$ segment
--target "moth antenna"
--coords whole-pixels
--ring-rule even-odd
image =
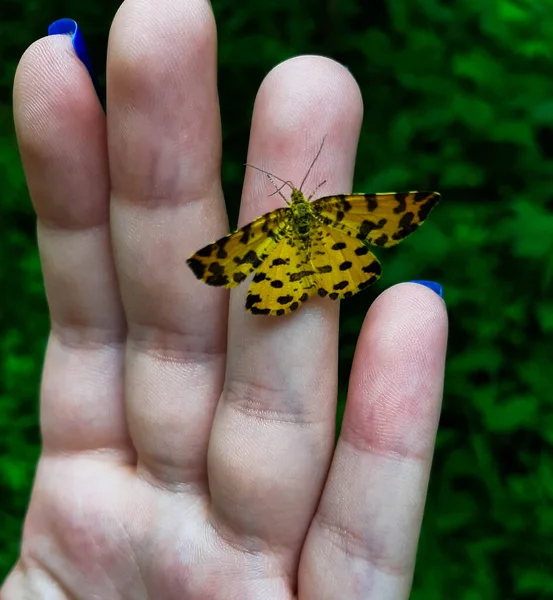
[[[280,192],[284,187],[287,184],[282,184],[277,190],[271,194],[269,195],[272,196],[276,194],[276,193],[280,193]],[[286,183],[291,187],[293,188],[293,184],[289,181]]]
[[[271,175],[272,174],[266,173],[266,175],[275,188],[275,192],[273,192],[270,196],[274,195],[274,194],[278,193],[285,202],[287,204],[289,204],[289,202],[286,198],[282,193],[281,190],[284,186],[284,184],[280,187],[277,186]]]
[[[271,173],[267,171],[253,165],[246,163],[245,162],[245,166],[252,168],[265,174],[272,177],[277,180],[290,187],[292,191],[294,190],[294,186],[288,181],[286,181]]]
[[[323,180],[322,182],[318,184],[311,194],[309,195],[308,200],[308,201],[312,199],[315,194],[326,182],[326,180]]]
[[[299,190],[301,191],[305,182],[307,179],[314,165],[319,157],[323,147],[326,137],[326,133],[322,141],[318,151],[309,168],[304,178],[301,183]]]

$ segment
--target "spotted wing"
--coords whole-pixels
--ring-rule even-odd
[[[373,245],[387,247],[395,245],[414,231],[424,222],[431,210],[438,202],[440,198],[440,194],[436,192],[410,192],[404,193],[357,194],[329,196],[313,201],[313,210],[322,223],[342,231],[346,234]]]
[[[258,268],[274,249],[282,236],[282,230],[288,218],[288,208],[281,208],[261,216],[242,228],[204,247],[188,258],[187,263],[197,278],[212,286],[224,286],[230,288],[237,286],[248,277],[251,272]]]
[[[313,235],[310,257],[316,289],[310,289],[310,295],[315,293],[322,297],[327,296],[333,300],[347,298],[376,282],[381,273],[381,266],[377,259],[362,242],[350,236],[344,231],[326,226],[320,226],[314,230]]]
[[[317,295],[335,300],[349,297],[372,284],[379,278],[381,271],[380,263],[363,243],[336,229],[321,225],[313,230],[309,247],[305,248],[294,238],[287,237],[281,240],[263,264],[258,268],[246,296],[246,307],[251,313],[278,316],[285,315],[295,310],[311,296]]]
[[[312,278],[313,270],[308,256],[300,241],[293,236],[287,236],[279,242],[266,260],[258,269],[248,290],[246,298],[246,309],[253,314],[257,314],[279,316],[287,314],[297,309],[310,295],[305,288],[310,285],[314,287]]]

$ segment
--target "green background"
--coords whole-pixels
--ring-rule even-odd
[[[443,283],[451,324],[444,403],[412,595],[412,599],[468,599],[553,598],[553,405],[551,368],[553,319],[553,5],[550,0],[364,0],[212,0],[219,31],[220,94],[224,132],[223,179],[231,220],[235,223],[253,101],[258,86],[271,67],[293,55],[318,52],[346,64],[362,88],[367,122],[362,132],[354,190],[370,192],[413,189],[438,189],[444,199],[419,233],[387,253],[384,274],[378,285],[348,301],[342,314],[340,398],[344,399],[348,372],[362,318],[374,295],[396,282],[420,277]],[[67,16],[78,20],[103,83],[108,28],[119,3],[109,1],[98,3],[52,0],[2,0],[0,28],[0,582],[17,556],[20,531],[39,450],[37,395],[48,324],[35,238],[35,225],[13,133],[11,90],[16,63],[27,45],[45,34],[49,22]]]

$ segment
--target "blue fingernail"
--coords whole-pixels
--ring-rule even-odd
[[[48,35],[70,34],[72,38],[72,43],[77,56],[85,66],[93,82],[95,88],[98,93],[98,84],[86,46],[84,39],[77,23],[77,22],[71,19],[64,18],[56,21],[51,24],[48,29]]]
[[[443,297],[443,287],[438,283],[432,281],[422,280],[412,280],[411,283],[416,283],[424,286],[430,289],[440,296],[442,299]]]

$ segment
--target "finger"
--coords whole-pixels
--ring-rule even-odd
[[[301,309],[287,317],[272,317],[248,314],[244,308],[245,286],[232,293],[228,360],[225,387],[214,424],[209,457],[210,482],[216,521],[239,541],[245,535],[274,549],[294,547],[298,550],[315,507],[326,473],[334,442],[337,371],[337,340],[338,306],[327,299],[310,299]],[[362,103],[358,86],[347,70],[329,59],[307,55],[285,62],[272,71],[263,83],[255,103],[248,161],[299,185],[325,136],[323,150],[304,188],[313,189],[325,178],[324,194],[349,191],[351,187],[357,144],[362,117]],[[259,215],[284,204],[278,195],[267,197],[274,191],[265,177],[256,171],[248,171],[246,177],[240,221],[243,225]]]
[[[300,568],[300,598],[321,600],[341,597],[385,600],[409,597],[417,546],[441,403],[447,334],[447,318],[444,304],[437,294],[418,284],[402,284],[388,290],[380,296],[371,308],[363,326],[354,360],[342,430],[323,495],[304,547]]]
[[[44,369],[41,417],[44,448],[46,452],[64,452],[105,448],[122,450],[126,454],[130,449],[123,408],[121,374],[125,328],[112,256],[109,233],[109,179],[104,115],[88,73],[73,51],[70,36],[57,35],[39,40],[27,50],[18,67],[14,87],[14,114],[18,139],[29,190],[38,219],[38,238],[52,327]]]
[[[216,85],[216,30],[210,7],[205,0],[154,2],[146,0],[126,0],[115,18],[110,37],[108,67],[108,119],[112,199],[112,229],[118,271],[129,331],[126,371],[126,401],[130,431],[138,454],[140,472],[164,485],[205,484],[205,456],[213,412],[222,386],[225,356],[227,293],[201,284],[186,265],[186,258],[205,243],[205,238],[215,239],[228,231],[219,177],[221,136]]]

